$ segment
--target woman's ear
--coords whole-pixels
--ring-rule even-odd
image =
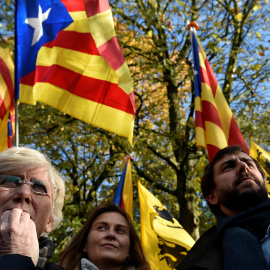
[[[87,243],[86,243],[82,251],[87,253]]]
[[[45,228],[45,232],[48,233],[50,233],[52,229],[51,227],[52,221],[51,219],[47,224]]]

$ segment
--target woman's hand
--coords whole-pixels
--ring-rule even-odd
[[[39,255],[39,245],[37,236],[36,227],[34,221],[30,218],[30,214],[18,208],[14,208],[14,209],[3,212],[0,218],[0,256],[7,254],[18,254],[30,257],[36,267],[38,261]]]

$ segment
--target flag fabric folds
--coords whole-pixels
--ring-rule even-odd
[[[115,194],[113,198],[113,202],[118,205],[128,213],[131,219],[133,219],[133,190],[132,179],[131,164],[130,157],[126,157],[124,162],[125,162],[123,171],[117,188]]]
[[[15,127],[14,98],[14,65],[8,49],[0,48],[0,152],[4,151],[4,150],[13,146],[14,131]]]
[[[135,108],[135,100],[131,76],[115,34],[112,15],[108,0],[94,0],[90,1],[84,0],[35,0],[17,0],[16,27],[16,51],[17,57],[16,65],[17,69],[16,84],[16,94],[21,102],[35,105],[36,101],[40,101],[83,121],[126,137],[132,142]]]
[[[153,194],[146,189],[139,181],[138,183],[138,187],[140,203],[141,229],[141,237],[143,249],[146,256],[150,263],[153,270],[161,270],[173,269],[177,266],[194,244],[194,240],[183,228],[178,222]]]
[[[270,192],[270,153],[268,152],[258,145],[251,139],[250,140],[250,156],[258,161],[264,170],[267,176],[266,183],[268,191]]]
[[[242,145],[245,152],[249,154],[249,150],[236,122],[228,104],[224,96],[208,61],[205,53],[195,32],[194,28],[192,28],[192,47],[194,62],[194,73],[195,95],[195,106],[196,128],[196,141],[197,147],[202,147],[207,149],[209,161],[212,159],[217,151],[230,145],[236,145],[234,144]]]

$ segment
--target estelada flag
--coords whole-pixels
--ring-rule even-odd
[[[112,15],[108,0],[23,0],[17,0],[16,5],[16,66],[17,70],[16,83],[17,88],[16,95],[21,102],[35,105],[36,101],[40,101],[60,110],[78,119],[128,138],[132,142],[135,108],[135,101],[131,76],[115,34]]]
[[[126,211],[129,215],[132,220],[133,218],[133,190],[132,179],[131,164],[130,157],[126,156],[124,162],[124,168],[118,185],[115,194],[113,198],[113,202],[119,206]]]
[[[250,142],[250,156],[258,161],[260,165],[261,165],[265,172],[267,177],[266,182],[267,188],[270,193],[270,153],[265,150],[254,142],[251,137]]]
[[[191,236],[187,233],[179,223],[153,194],[149,191],[138,181],[138,186],[140,205],[141,233],[142,246],[145,254],[153,270],[170,270],[175,268],[181,261],[194,244],[195,242]]]
[[[14,143],[12,143],[14,136],[15,115],[14,110],[14,65],[8,49],[0,48],[0,152],[12,147]]]
[[[230,145],[242,145],[244,151],[248,154],[249,150],[227,102],[223,94],[204,51],[198,38],[195,32],[192,30],[192,46],[194,61],[194,73],[195,95],[196,138],[197,147],[207,148],[209,161],[211,161],[217,151]]]

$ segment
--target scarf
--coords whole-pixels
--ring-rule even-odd
[[[85,258],[82,258],[81,261],[81,270],[99,270],[91,261]],[[133,266],[130,267],[129,266],[127,270],[135,270],[137,269]]]
[[[49,258],[51,258],[53,254],[53,241],[47,237],[42,236],[38,239],[39,243],[39,257],[38,262],[36,268],[37,269],[42,270],[45,266],[45,265]]]

